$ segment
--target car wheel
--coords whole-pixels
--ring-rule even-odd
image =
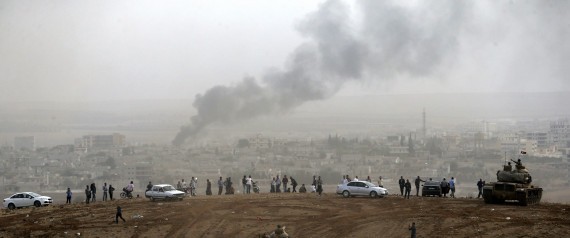
[[[9,204],[8,205],[8,209],[13,210],[17,207],[12,203],[11,203]]]
[[[344,191],[343,191],[342,195],[344,195],[342,196],[346,198],[350,197],[350,192],[346,190]]]
[[[379,195],[374,191],[373,190],[370,194],[371,199],[372,198],[375,198]]]
[[[41,206],[41,202],[39,201],[35,201],[34,204],[35,207],[40,207]]]

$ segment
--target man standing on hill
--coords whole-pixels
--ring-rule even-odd
[[[246,186],[247,188],[247,178],[245,174],[242,179],[242,185],[243,191],[242,189],[242,194],[245,194],[247,189]]]
[[[426,182],[419,177],[421,176],[417,176],[417,178],[415,180],[416,196],[419,196],[419,192],[420,182]]]
[[[481,178],[480,179],[477,183],[478,191],[479,191],[477,199],[478,198],[479,198],[483,195],[482,190],[485,183],[484,182]]]
[[[92,183],[91,186],[91,192],[92,202],[95,202],[96,200],[96,187],[95,183]]]
[[[402,175],[401,177],[398,182],[399,182],[400,192],[401,190],[401,196],[405,195],[404,194],[405,182],[405,178],[404,180]]]
[[[219,177],[218,184],[218,189],[219,187],[218,194],[219,195],[221,195],[223,190],[224,183],[222,177]]]
[[[107,194],[108,190],[107,185],[105,182],[104,185],[102,188],[103,193],[103,197],[102,199],[103,201],[107,201]]]
[[[283,180],[282,178],[283,190],[285,192],[287,192],[287,185],[289,181],[286,174],[285,176],[284,174]]]
[[[110,183],[109,186],[109,197],[112,202],[113,199],[113,193],[115,189]]]
[[[405,187],[405,195],[404,197],[408,199],[410,198],[411,186],[411,184],[409,180],[406,180]]]
[[[281,192],[281,183],[282,183],[280,178],[278,174],[276,178],[276,192],[279,193]]]
[[[409,230],[411,233],[411,238],[416,238],[416,228],[415,223],[414,221],[410,227],[409,225]]]
[[[90,204],[89,203],[91,199],[91,191],[89,185],[86,185],[85,193],[86,195],[86,204]]]
[[[455,180],[453,176],[449,182],[449,184],[451,192],[450,197],[455,198],[454,193],[455,195]]]

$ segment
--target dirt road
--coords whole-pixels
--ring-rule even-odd
[[[187,197],[183,201],[161,202],[151,202],[145,199],[122,200],[89,204],[55,205],[50,207],[18,209],[14,211],[3,210],[0,216],[0,237],[70,237],[74,236],[89,237],[256,237],[260,234],[271,231],[279,224],[286,226],[286,231],[293,237],[409,237],[408,225],[415,221],[417,227],[418,237],[570,237],[570,205],[554,204],[543,204],[536,206],[522,207],[514,205],[485,205],[482,200],[473,199],[425,198],[412,197],[409,201],[396,195],[378,199],[364,198],[343,198],[333,194],[324,194],[321,198],[311,194],[256,194],[251,196],[245,195],[234,195]],[[114,223],[116,206],[121,206],[126,222]]]

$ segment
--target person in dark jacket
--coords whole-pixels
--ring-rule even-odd
[[[117,206],[116,218],[115,221],[117,225],[118,221],[118,218],[120,218],[124,221],[122,222],[126,222],[124,218],[122,216],[122,210],[120,206]]]
[[[70,189],[71,188],[67,188],[66,197],[66,204],[71,204],[72,193]]]
[[[298,185],[298,184],[294,178],[292,177],[290,177],[291,183],[291,184],[293,188],[292,192],[295,193],[296,191],[297,193],[296,188]]]
[[[400,192],[401,190],[401,196],[405,195],[404,194],[405,182],[405,178],[404,180],[402,175],[401,177],[398,182],[399,182]]]
[[[287,177],[287,175],[284,175],[282,180],[283,190],[285,193],[287,190],[287,186],[289,181]]]
[[[419,196],[419,192],[420,182],[426,182],[419,177],[421,176],[417,176],[417,178],[415,180],[416,196]]]
[[[212,195],[211,187],[211,183],[209,179],[207,179],[207,182],[206,195]]]
[[[409,180],[406,180],[404,187],[405,185],[405,192],[404,197],[408,199],[410,198],[411,186],[411,184]]]
[[[92,200],[90,201],[95,202],[96,200],[96,187],[95,183],[92,183],[91,185],[91,189],[90,187],[91,191],[92,195],[91,194]]]
[[[85,193],[86,195],[86,204],[90,204],[89,203],[91,199],[91,191],[89,185],[86,185]]]
[[[109,194],[110,201],[111,200],[113,200],[113,192],[115,189],[110,183],[109,185],[109,190],[108,188]]]
[[[477,186],[479,191],[477,199],[478,198],[479,198],[483,195],[482,190],[483,192],[483,187],[485,184],[485,182],[480,178],[481,179],[477,182]]]

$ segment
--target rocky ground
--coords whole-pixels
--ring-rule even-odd
[[[375,199],[369,198],[343,198],[334,194],[325,194],[321,197],[311,194],[256,194],[254,195],[232,195],[187,197],[183,201],[153,202],[146,199],[119,200],[88,204],[56,205],[39,208],[26,208],[9,211],[3,208],[0,218],[0,237],[171,237],[256,237],[275,228],[277,224],[284,225],[291,237],[409,237],[408,225],[415,221],[417,227],[418,237],[570,237],[570,205],[545,203],[535,206],[523,207],[511,204],[497,205],[486,205],[479,199],[457,198],[427,198],[413,197],[408,200],[398,196]],[[116,206],[121,206],[126,222],[114,223]]]

